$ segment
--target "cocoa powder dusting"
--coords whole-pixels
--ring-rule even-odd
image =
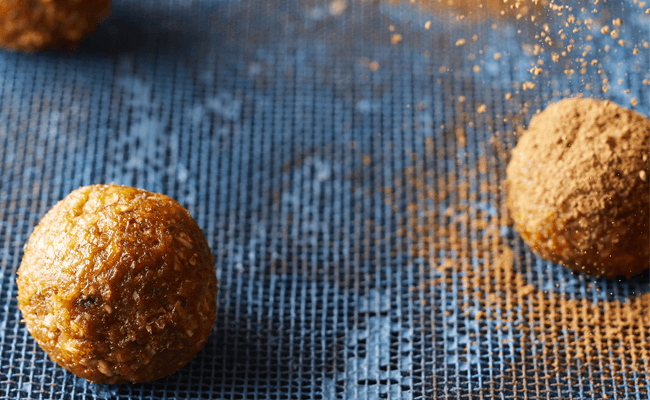
[[[551,105],[543,112],[535,116],[514,150],[507,171],[508,203],[515,226],[526,243],[546,259],[553,260],[580,272],[606,276],[633,275],[647,268],[650,257],[649,213],[650,203],[650,184],[641,177],[650,171],[648,162],[643,160],[643,155],[650,153],[650,120],[636,113],[609,102],[589,99],[570,98]]]
[[[524,390],[527,379],[549,383],[574,379],[570,374],[599,372],[612,377],[614,384],[600,381],[591,382],[596,398],[618,390],[617,385],[633,385],[647,391],[644,382],[634,379],[632,372],[644,373],[650,360],[647,342],[650,337],[650,293],[631,294],[626,300],[595,300],[544,288],[537,279],[529,282],[522,251],[516,241],[510,244],[504,232],[511,224],[508,214],[504,172],[498,165],[503,165],[506,154],[497,147],[492,152],[477,157],[475,169],[459,161],[446,173],[426,169],[424,160],[420,159],[396,178],[392,188],[377,188],[383,193],[385,202],[397,211],[398,193],[414,192],[414,199],[406,207],[403,218],[398,219],[397,234],[412,242],[413,257],[428,259],[430,280],[410,290],[426,294],[430,287],[458,287],[458,307],[487,329],[489,337],[504,337],[505,341],[513,340],[522,361],[512,365],[512,380],[505,384]],[[446,137],[447,147],[430,140],[425,141],[424,159],[431,156],[444,157],[465,146],[453,128]],[[488,386],[497,391],[503,382],[488,382]],[[493,204],[497,210],[489,211],[481,205],[487,202]],[[469,181],[476,181],[478,190],[470,189]],[[438,208],[439,204],[450,204],[445,209]],[[432,303],[428,298],[422,304]]]

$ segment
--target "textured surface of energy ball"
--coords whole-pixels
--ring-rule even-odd
[[[49,49],[77,43],[87,35],[95,30],[98,23],[109,14],[110,0],[0,0],[0,47],[12,50],[32,51],[42,49]]]
[[[649,225],[650,189],[649,183],[650,121],[639,114],[610,102],[588,99],[570,98],[551,105],[541,113],[535,116],[515,147],[507,171],[508,206],[516,228],[525,242],[543,258],[559,263],[580,272],[609,277],[620,275],[630,276],[648,268],[650,253]]]
[[[146,382],[172,374],[192,359],[208,340],[215,317],[217,285],[213,256],[200,228],[185,209],[169,197],[139,189],[115,185],[93,185],[75,190],[51,209],[43,218],[30,237],[18,274],[18,303],[28,330],[39,344],[58,364],[79,376],[98,383]]]

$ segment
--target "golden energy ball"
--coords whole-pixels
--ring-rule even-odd
[[[110,0],[0,0],[0,47],[11,50],[32,51],[43,49],[50,49],[74,45],[90,33],[94,32],[99,22],[108,15],[110,8]]]
[[[52,208],[43,218],[30,237],[18,273],[18,303],[28,330],[53,361],[79,376],[98,383],[147,382],[173,374],[187,363],[202,349],[210,334],[215,319],[217,284],[213,257],[202,231],[186,209],[169,197],[139,189],[111,184],[87,186],[74,191]]]
[[[570,98],[552,104],[533,118],[514,149],[507,170],[507,184],[508,206],[516,228],[525,242],[543,258],[560,263],[576,271],[606,277],[635,275],[648,267],[650,262],[650,187],[649,182],[650,120],[639,114],[610,102],[590,99]]]

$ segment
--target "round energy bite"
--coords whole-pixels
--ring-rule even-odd
[[[18,304],[29,332],[55,362],[79,376],[98,383],[147,382],[172,374],[192,359],[208,340],[215,317],[217,286],[213,257],[200,228],[185,209],[169,197],[139,189],[111,184],[87,186],[74,191],[52,208],[43,218],[30,237],[18,274]]]
[[[620,275],[631,276],[647,268],[650,261],[649,213],[650,203],[649,166],[648,157],[650,153],[650,121],[639,114],[610,102],[576,98],[569,98],[551,105],[533,118],[514,149],[507,170],[507,184],[508,206],[516,228],[525,242],[543,258],[560,263],[574,270],[598,276],[612,277]]]
[[[66,45],[76,44],[87,35],[95,30],[98,23],[109,14],[110,0],[0,0],[0,46],[6,49],[28,51],[56,48]]]

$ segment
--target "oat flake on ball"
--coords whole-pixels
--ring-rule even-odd
[[[12,50],[30,51],[56,48],[77,43],[90,33],[94,32],[99,22],[109,14],[110,0],[0,0],[0,47]]]
[[[75,190],[51,209],[43,218],[30,237],[18,274],[18,303],[28,330],[39,344],[58,364],[79,376],[98,383],[147,382],[172,374],[192,359],[208,340],[215,317],[217,285],[213,257],[200,228],[185,209],[169,197],[130,187],[114,185],[93,185]]]
[[[647,268],[650,261],[649,213],[650,203],[649,167],[650,141],[650,121],[639,114],[610,102],[576,98],[570,98],[551,105],[533,118],[512,153],[512,158],[507,169],[508,206],[516,228],[526,243],[544,258],[564,265],[577,271],[600,276],[612,277],[620,275],[631,276]]]

